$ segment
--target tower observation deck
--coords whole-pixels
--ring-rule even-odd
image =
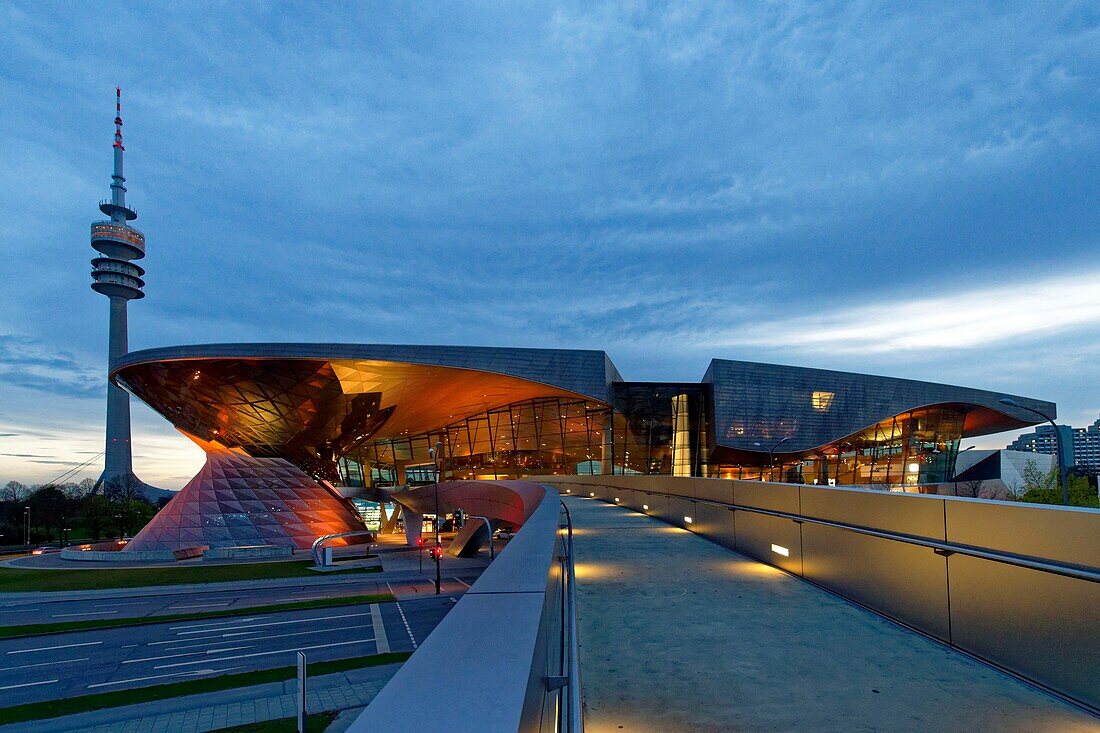
[[[110,298],[108,371],[128,350],[127,302],[144,296],[144,269],[133,262],[145,257],[145,239],[143,233],[128,224],[138,216],[127,204],[124,169],[120,89],[116,87],[115,139],[113,146],[113,168],[110,199],[101,202],[99,208],[110,219],[91,223],[91,246],[101,255],[92,259],[92,289]],[[105,468],[95,488],[117,487],[145,489],[145,485],[133,475],[132,464],[129,394],[108,381],[107,394]]]

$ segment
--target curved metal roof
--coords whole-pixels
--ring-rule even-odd
[[[1022,405],[1056,417],[1056,407],[1053,403],[1004,393],[914,380],[799,367],[714,359],[702,380],[711,385],[714,409],[713,422],[716,445],[754,453],[762,451],[756,442],[786,438],[781,454],[809,451],[850,437],[885,420],[925,407],[952,405],[966,413],[963,435],[974,436],[1021,428],[1041,421],[1037,416],[1023,409],[999,403],[1006,395]]]

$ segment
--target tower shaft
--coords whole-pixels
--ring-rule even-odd
[[[113,383],[108,376],[105,455],[105,467],[101,481],[109,481],[120,476],[132,476],[131,429],[129,394]],[[110,310],[108,364],[108,375],[119,358],[128,351],[127,299],[122,297],[110,297]]]
[[[145,235],[128,223],[138,216],[127,204],[124,171],[120,90],[116,88],[116,112],[110,199],[100,203],[100,209],[110,220],[93,222],[91,229],[91,245],[102,255],[92,260],[93,290],[109,297],[110,303],[105,459],[104,471],[97,485],[135,487],[145,486],[132,473],[131,432],[129,394],[110,381],[110,372],[128,349],[127,302],[144,296],[144,270],[133,262],[145,256]]]

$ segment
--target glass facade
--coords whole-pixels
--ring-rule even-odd
[[[435,474],[429,449],[439,444],[443,455],[442,480],[475,478],[504,479],[539,473],[553,474],[602,473],[604,464],[611,452],[611,407],[595,401],[563,398],[543,398],[524,401],[489,410],[450,424],[436,431],[371,441],[349,452],[339,464],[346,481],[362,481],[363,475],[370,475],[374,485],[386,485],[392,482],[413,485],[435,481]]]
[[[715,466],[714,476],[827,485],[871,485],[914,491],[920,485],[945,482],[951,479],[966,416],[965,409],[944,406],[915,410],[892,417],[850,437],[800,455],[777,455],[772,468],[765,463],[729,462]]]

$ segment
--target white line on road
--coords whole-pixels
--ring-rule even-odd
[[[218,619],[220,620],[205,623],[176,626],[170,626],[168,629],[174,631],[188,629],[199,629],[226,623],[226,619]],[[254,620],[259,617],[238,618],[233,618],[231,622],[238,623],[242,623]]]
[[[29,664],[3,668],[0,668],[0,673],[16,670],[30,668],[45,666],[49,666],[87,661],[91,658],[79,658],[77,659],[71,659]]]
[[[377,603],[370,606],[372,618],[372,625],[376,640],[377,653],[381,654],[390,652],[390,647],[385,629],[381,611]]]
[[[235,655],[212,660],[199,660],[188,662],[181,662],[165,665],[158,665],[153,669],[162,669],[206,663],[210,661],[218,662],[267,656],[278,654],[288,654],[296,652],[366,643],[374,641],[373,637],[340,642],[268,651],[249,654]]]
[[[329,633],[341,633],[352,629],[373,628],[373,623],[367,624],[354,625],[295,632],[281,632],[271,636],[251,636],[247,638],[226,639],[221,637],[235,637],[263,633],[262,631],[241,632],[233,634],[223,634],[218,638],[199,644],[164,648],[165,653],[207,646],[239,642],[258,642],[271,641],[293,636]]]
[[[59,680],[55,679],[53,680],[48,680],[36,682],[19,684],[4,686],[0,686],[0,690],[6,690],[51,684],[59,682]]]
[[[178,632],[176,636],[181,636],[223,631],[223,632],[238,631],[254,628],[302,623],[319,622],[328,622],[335,619],[359,617],[370,615],[369,611],[364,613],[344,614],[302,619],[294,619],[282,621],[252,624],[231,626],[226,626],[219,628],[212,628],[199,630]]]
[[[234,647],[188,652],[164,655],[155,657],[124,660],[121,664],[137,663],[155,661],[172,658],[177,658],[185,656],[206,655],[236,651],[249,648],[253,648],[256,645],[246,645]]]
[[[454,577],[453,579],[467,588],[470,588],[470,584],[457,577]]]
[[[391,594],[395,599],[394,604],[396,607],[415,651],[418,647],[417,643],[407,619],[399,602],[396,601],[396,595],[388,580],[386,584],[389,589]]]
[[[91,642],[77,643],[45,647],[20,650],[15,650],[6,652],[7,655],[28,653],[44,651],[69,648],[100,645],[104,642],[101,641]]]
[[[228,606],[233,602],[228,601],[227,602],[185,605],[173,605],[168,608],[173,610],[184,609],[209,608]]]
[[[204,669],[195,671],[183,672],[169,673],[122,680],[117,680],[101,683],[92,684],[87,686],[88,689],[132,683],[177,676],[198,676],[220,672],[229,671],[225,669]],[[232,667],[231,669],[235,669],[238,667]]]
[[[74,617],[81,616],[100,615],[115,614],[119,612],[116,610],[112,610],[110,611],[105,611],[85,612],[77,613],[57,614],[53,614],[51,618]]]

